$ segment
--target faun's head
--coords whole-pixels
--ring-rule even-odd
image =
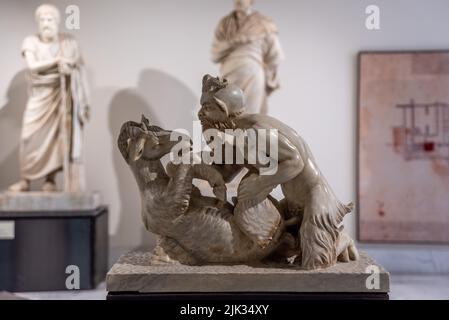
[[[172,132],[173,131],[165,130],[157,126],[153,126],[149,124],[149,120],[142,115],[141,123],[130,121],[127,122],[122,125],[118,139],[118,146],[121,153],[126,162],[130,165],[135,162],[141,159],[146,160],[158,160],[171,151],[172,147],[179,141],[171,141],[170,137]]]
[[[48,40],[48,41],[52,40],[57,36],[59,28],[60,17],[60,13],[58,9],[54,6],[49,4],[43,4],[38,7],[35,12],[35,19],[38,24],[39,29],[39,33],[43,40]]]
[[[233,120],[244,112],[244,100],[242,91],[238,86],[228,83],[227,79],[222,79],[218,77],[215,78],[209,75],[205,75],[203,78],[203,83],[201,101],[201,108],[198,115],[204,130],[212,128],[220,129],[230,129],[234,128],[234,124]]]

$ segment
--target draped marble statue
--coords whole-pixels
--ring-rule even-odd
[[[35,15],[39,28],[39,33],[25,38],[22,47],[22,54],[28,66],[29,96],[24,115],[20,146],[20,158],[21,180],[9,188],[10,191],[29,191],[31,180],[44,178],[43,191],[56,191],[55,176],[57,172],[64,170],[64,191],[77,192],[84,191],[84,182],[82,158],[82,131],[84,123],[88,120],[89,114],[83,74],[83,64],[77,43],[72,36],[57,32],[61,14],[55,6],[45,4],[37,8]]]
[[[267,97],[274,91],[279,88],[278,67],[283,57],[283,52],[278,37],[278,29],[274,22],[269,18],[252,9],[253,0],[235,0],[235,10],[222,19],[216,29],[212,49],[212,59],[214,63],[219,63],[222,77],[241,88],[244,92],[246,101],[245,105],[247,113],[260,113],[264,114],[268,113]]]

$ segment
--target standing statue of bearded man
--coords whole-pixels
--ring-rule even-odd
[[[11,186],[8,190],[18,192],[30,190],[30,180],[44,178],[43,191],[50,192],[56,190],[55,179],[56,173],[64,169],[66,173],[66,191],[80,192],[84,189],[84,177],[81,158],[82,154],[82,127],[89,117],[89,111],[83,73],[83,64],[77,43],[70,35],[59,33],[60,14],[57,8],[51,5],[44,4],[38,7],[34,16],[39,27],[39,33],[25,38],[22,47],[22,54],[26,61],[29,71],[29,98],[23,118],[23,123],[20,146],[20,157],[21,181]]]
[[[274,91],[279,88],[278,67],[284,56],[278,37],[278,29],[274,22],[269,18],[252,9],[253,0],[235,0],[235,10],[222,19],[216,29],[212,49],[212,61],[221,65],[221,76],[242,89],[244,93],[246,113],[268,113],[267,97]]]

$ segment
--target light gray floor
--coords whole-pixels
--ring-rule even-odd
[[[449,300],[449,275],[391,275],[391,288],[390,297],[392,300],[415,299],[428,299]],[[85,291],[74,291],[44,292],[22,293],[16,293],[17,296],[28,299],[37,300],[75,300],[79,299],[86,300],[104,300],[106,296],[105,284],[101,284],[97,289]]]
[[[14,295],[24,298],[32,300],[105,300],[107,295],[105,283],[101,283],[95,290],[80,290],[62,291],[40,292],[14,293],[16,294]]]
[[[396,300],[421,299],[444,300],[449,300],[449,275],[392,275],[390,284],[391,288],[390,298]]]

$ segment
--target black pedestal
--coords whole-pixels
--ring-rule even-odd
[[[287,293],[284,292],[280,293],[273,292],[269,293],[243,293],[239,292],[235,293],[152,293],[126,292],[109,292],[107,296],[107,300],[138,300],[161,301],[208,301],[212,302],[217,301],[288,301],[313,300],[389,300],[389,296],[388,293],[369,293],[365,292],[357,293]]]
[[[75,274],[74,269],[67,269],[68,266],[76,266],[79,271],[79,290],[92,289],[105,279],[108,267],[108,209],[104,205],[93,210],[76,211],[28,212],[10,212],[0,211],[0,224],[7,225],[13,230],[12,235],[3,236],[0,240],[0,289],[13,292],[40,291],[67,290],[66,281],[68,277]]]

